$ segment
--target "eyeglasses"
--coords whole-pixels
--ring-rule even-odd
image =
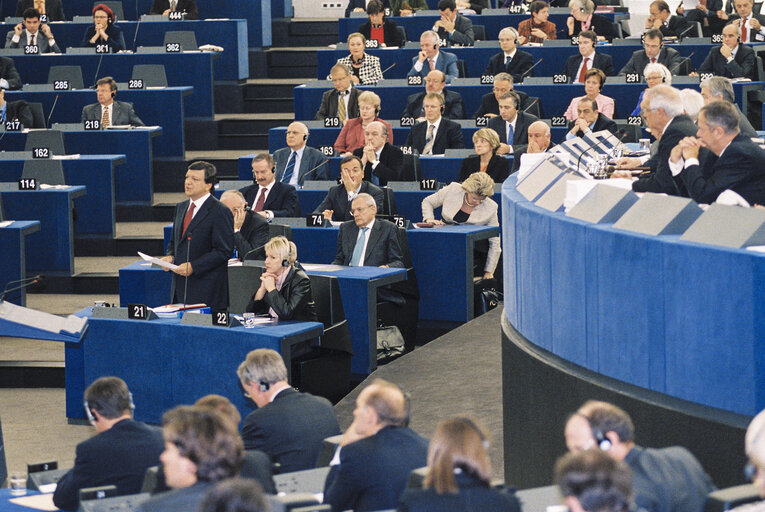
[[[353,208],[351,209],[351,213],[354,215],[358,213],[362,212],[370,207],[369,205],[366,205],[362,207]]]

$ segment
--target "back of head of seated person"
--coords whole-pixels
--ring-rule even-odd
[[[264,494],[263,490],[257,482],[250,479],[241,478],[237,477],[220,482],[207,493],[199,508],[199,512],[267,512],[271,509],[268,499]]]
[[[591,449],[586,451],[567,454],[560,458],[555,465],[555,480],[564,498],[564,502],[571,512],[626,512],[630,510],[631,482],[630,470],[624,462],[616,460],[595,449]]]

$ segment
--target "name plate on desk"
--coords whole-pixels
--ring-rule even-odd
[[[18,180],[18,190],[38,190],[38,185],[37,180],[34,178],[23,178]]]
[[[144,89],[145,85],[143,79],[139,79],[133,78],[128,81],[128,89]]]
[[[765,210],[717,204],[712,204],[687,230],[680,238],[682,240],[734,248],[742,248],[755,245],[765,245]]]
[[[178,43],[167,43],[165,46],[165,51],[168,53],[180,53],[182,50],[181,45]]]
[[[517,185],[516,189],[520,193],[527,199],[531,201],[535,200],[563,175],[564,170],[550,159],[541,162]]]
[[[602,184],[598,184],[575,205],[568,211],[567,215],[573,218],[594,223],[612,223],[618,220],[638,199],[637,195],[634,192],[614,186]]]
[[[27,55],[34,55],[39,54],[39,47],[35,45],[25,45],[24,48],[24,54]]]
[[[129,317],[128,312],[128,308],[124,307],[93,307],[92,311],[91,318],[101,318],[108,319],[127,320]],[[157,318],[156,314],[152,311],[148,311],[146,315],[147,316],[146,320],[156,320]]]
[[[652,193],[645,193],[621,218],[614,223],[614,228],[656,236],[661,235],[679,235],[684,233],[703,212],[696,202],[691,199]]]
[[[8,120],[10,121],[6,121],[4,127],[5,127],[5,131],[19,131],[22,129],[22,125],[20,121],[18,120]]]
[[[313,213],[306,216],[306,227],[324,227],[324,215],[320,213],[318,214]]]
[[[211,317],[211,322],[213,326],[224,327],[237,327],[242,325],[240,321],[234,317],[230,315],[227,310],[212,310],[210,317]]]

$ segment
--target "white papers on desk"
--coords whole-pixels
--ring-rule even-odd
[[[57,185],[43,184],[39,184],[39,189],[42,190],[55,190],[66,189],[70,187],[69,185]]]
[[[20,506],[46,511],[55,511],[59,510],[53,503],[53,493],[48,494],[41,494],[9,499],[10,502]]]
[[[57,487],[57,483],[55,481],[54,483],[44,484],[38,485],[38,490],[43,494],[56,492],[55,491]]]
[[[0,222],[0,228],[8,227],[10,225],[15,221],[10,220],[8,221],[6,221]]]
[[[171,263],[165,261],[158,258],[149,256],[139,251],[137,254],[144,260],[157,265],[163,268],[166,268],[170,270],[174,270],[178,268],[178,265]]]
[[[50,159],[53,160],[73,160],[78,159],[80,158],[80,154],[72,154],[68,155],[52,155]]]
[[[720,193],[715,202],[721,204],[731,206],[737,206],[750,207],[751,205],[740,195],[734,191],[729,189],[727,189]]]
[[[761,245],[759,246],[750,246],[746,248],[748,250],[763,253],[765,253],[765,246]]]
[[[312,271],[336,271],[346,269],[350,267],[340,265],[324,264],[319,264],[301,263],[304,269]]]

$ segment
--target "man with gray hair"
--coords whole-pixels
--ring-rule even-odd
[[[359,116],[358,99],[360,92],[357,88],[353,86],[351,79],[351,71],[345,64],[339,63],[333,66],[330,71],[330,78],[333,82],[334,88],[323,93],[320,106],[315,116],[315,120],[321,120],[337,117],[343,124],[349,119],[354,118]]]
[[[678,176],[684,183],[691,198],[700,203],[713,203],[724,190],[729,189],[737,193],[751,204],[765,204],[765,151],[739,132],[739,115],[731,103],[724,101],[713,101],[702,108],[699,114],[697,137],[684,137],[672,150],[669,162],[669,166],[673,176]],[[708,155],[701,164],[699,160],[699,148],[704,146],[715,155]]]
[[[715,76],[701,80],[700,86],[701,94],[704,99],[704,103],[708,104],[713,101],[720,100],[733,104],[739,115],[739,129],[742,135],[749,137],[757,137],[757,134],[750,122],[735,103],[735,93],[731,81],[727,77]]]
[[[286,139],[287,146],[274,152],[275,172],[275,179],[283,183],[289,184],[296,188],[303,185],[305,180],[329,180],[328,160],[320,151],[307,145],[309,133],[308,127],[304,123],[294,122],[287,126]]]
[[[752,48],[740,43],[740,28],[732,23],[724,27],[722,31],[722,44],[711,48],[705,60],[698,69],[698,74],[709,73],[730,78],[748,78],[754,80],[758,79],[756,56]]]
[[[446,52],[440,52],[440,39],[437,33],[431,30],[422,33],[420,40],[420,45],[421,51],[412,60],[412,67],[406,76],[420,76],[424,79],[430,71],[435,70],[442,71],[446,76],[446,83],[450,83],[453,78],[457,78],[459,74],[457,66],[457,58],[455,54]]]
[[[237,257],[242,260],[249,259],[265,259],[264,245],[269,241],[269,229],[267,220],[262,215],[257,215],[246,209],[247,203],[242,193],[237,190],[226,190],[222,195],[220,201],[232,212],[234,232],[234,247],[237,253]]]
[[[400,181],[403,163],[403,154],[401,150],[387,142],[388,130],[384,123],[377,121],[371,121],[364,129],[364,135],[365,145],[353,150],[353,155],[361,159],[364,170],[364,180],[379,186],[386,186],[389,181]]]
[[[509,73],[515,82],[522,82],[525,76],[534,76],[531,70],[533,66],[533,56],[526,52],[517,49],[518,33],[516,29],[512,27],[504,27],[498,34],[501,52],[500,52],[491,57],[487,66],[484,72],[487,75],[495,75],[499,73]]]
[[[245,418],[241,432],[246,450],[255,449],[261,450],[268,454],[272,462],[280,464],[282,473],[314,468],[322,445],[323,439],[341,433],[331,402],[324,398],[296,391],[288,384],[286,367],[280,353],[270,349],[258,349],[250,352],[237,369],[237,375],[244,390],[259,408]]]
[[[512,75],[505,72],[494,75],[493,91],[482,96],[480,105],[478,109],[473,115],[474,118],[481,117],[494,117],[499,115],[499,106],[498,101],[503,95],[511,91],[516,93],[520,99],[521,110],[525,112],[535,103],[540,100],[537,98],[531,98],[523,91],[514,89],[514,81]],[[530,111],[533,112],[539,111],[538,109]]]

